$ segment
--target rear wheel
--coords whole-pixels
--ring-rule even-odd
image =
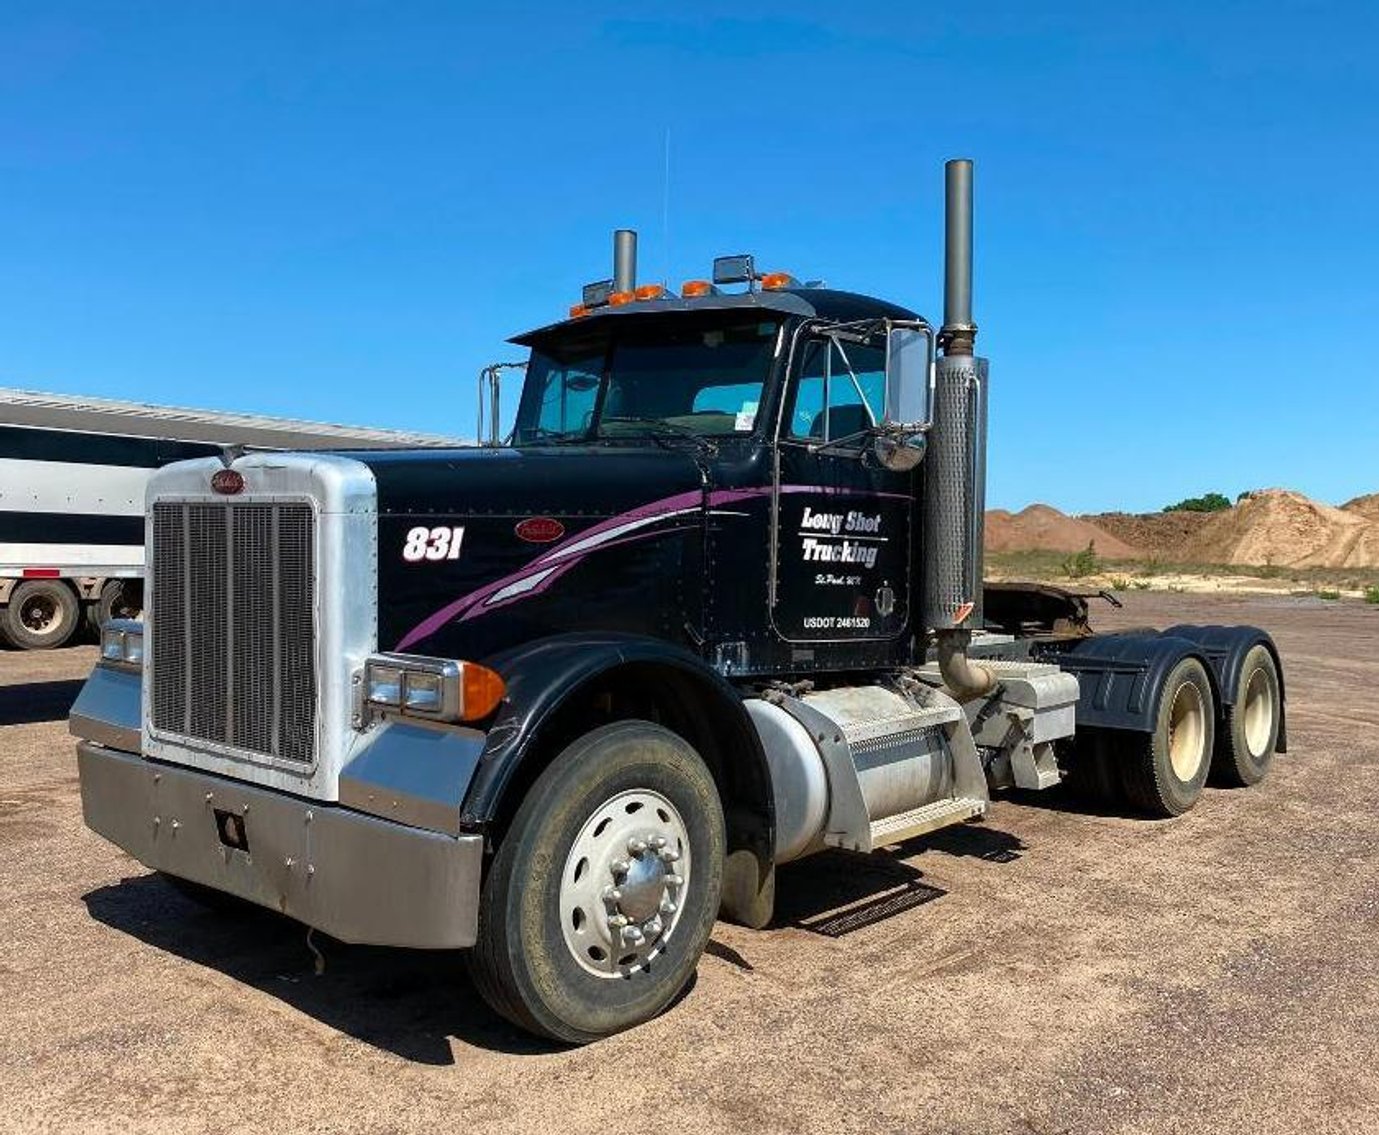
[[[645,721],[626,721],[598,728],[571,744],[538,779],[524,799],[498,851],[481,895],[478,940],[468,959],[477,988],[495,1010],[523,1028],[563,1041],[583,1044],[642,1022],[661,1012],[687,985],[710,935],[719,905],[725,840],[722,808],[712,775],[694,750],[678,735]]]
[[[78,628],[80,613],[79,601],[72,589],[60,580],[25,580],[13,589],[8,605],[0,611],[0,621],[5,637],[12,645],[24,649],[49,649],[65,645]]]
[[[1154,816],[1176,816],[1190,809],[1198,800],[1212,763],[1215,715],[1210,680],[1200,660],[1185,658],[1172,669],[1161,691],[1154,732],[1125,737],[1134,748],[1124,757],[1122,781],[1131,804]]]
[[[1262,780],[1271,765],[1278,741],[1282,714],[1282,701],[1277,666],[1270,651],[1264,645],[1256,645],[1245,656],[1235,688],[1233,703],[1224,707],[1221,735],[1218,739],[1213,766],[1213,779],[1221,785],[1239,787],[1252,785]]]

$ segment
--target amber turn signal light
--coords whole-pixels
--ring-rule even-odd
[[[788,272],[771,272],[761,278],[761,285],[764,290],[779,290],[794,286],[795,280]]]
[[[477,721],[489,716],[497,707],[505,695],[505,684],[501,676],[491,669],[472,662],[465,662],[461,664],[462,674],[462,706],[460,718],[465,721]]]
[[[615,291],[608,296],[608,304],[611,306],[622,306],[634,302],[636,296],[633,291]]]
[[[691,280],[685,282],[681,288],[681,298],[698,298],[712,294],[714,289],[709,280]]]

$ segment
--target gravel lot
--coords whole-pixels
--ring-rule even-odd
[[[90,646],[47,655],[0,653],[0,1129],[8,1131],[345,1132],[437,1131],[650,1132],[1373,1132],[1379,1129],[1379,820],[1379,611],[1351,602],[1134,593],[1104,626],[1185,621],[1257,622],[1276,634],[1287,664],[1291,751],[1259,789],[1210,792],[1188,817],[1163,823],[1078,811],[1057,792],[1000,800],[984,822],[911,843],[893,857],[826,856],[782,872],[777,924],[763,933],[720,924],[690,995],[652,1024],[581,1051],[535,1043],[491,1016],[468,985],[457,957],[328,944],[326,973],[316,977],[301,928],[266,913],[230,921],[189,904],[139,865],[84,829],[65,713],[96,653]],[[857,904],[890,917],[848,919]]]

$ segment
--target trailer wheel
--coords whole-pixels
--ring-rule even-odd
[[[24,580],[11,593],[9,603],[0,613],[0,621],[5,637],[12,645],[24,649],[49,649],[64,646],[79,627],[80,607],[77,596],[68,585],[59,580]]]
[[[493,1009],[523,1028],[568,1043],[585,1043],[636,1025],[660,1013],[687,985],[710,935],[719,908],[725,841],[723,812],[713,777],[696,752],[678,735],[646,721],[624,721],[595,729],[567,747],[529,790],[501,844],[482,891],[477,942],[468,959],[476,986]]]
[[[1186,657],[1173,668],[1161,689],[1155,729],[1151,733],[1134,735],[1134,751],[1127,754],[1122,766],[1124,788],[1131,803],[1149,814],[1167,817],[1184,813],[1196,803],[1211,768],[1215,729],[1215,714],[1210,680],[1200,660]]]
[[[1271,652],[1264,645],[1256,645],[1245,656],[1234,693],[1234,703],[1223,707],[1221,735],[1218,739],[1212,773],[1214,782],[1227,786],[1243,787],[1255,784],[1264,778],[1272,762],[1279,736],[1282,705],[1277,667]]]

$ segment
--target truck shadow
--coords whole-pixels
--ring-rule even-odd
[[[324,972],[317,976],[303,925],[269,911],[246,905],[242,911],[211,911],[182,896],[154,873],[95,889],[82,897],[92,917],[111,928],[265,993],[353,1038],[416,1063],[443,1066],[455,1063],[450,1038],[477,1047],[515,1055],[546,1054],[562,1050],[562,1046],[534,1038],[502,1020],[488,1008],[470,982],[459,951],[421,951],[343,944],[318,933],[312,939],[325,958]]]
[[[30,724],[58,720],[67,716],[84,683],[84,678],[32,682],[20,684],[0,686],[0,725]]]
[[[837,939],[875,925],[943,897],[947,891],[925,880],[924,872],[905,859],[927,849],[951,855],[972,857],[1003,864],[1019,858],[1025,844],[1009,833],[980,824],[960,824],[869,855],[841,850],[827,851],[781,867],[777,875],[774,926],[792,926]]]

